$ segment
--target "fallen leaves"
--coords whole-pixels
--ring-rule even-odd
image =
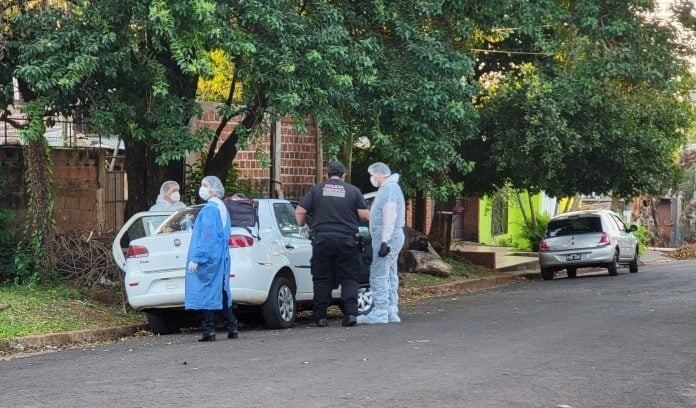
[[[674,251],[669,252],[664,254],[674,259],[681,260],[696,259],[696,244],[686,244],[679,248]]]

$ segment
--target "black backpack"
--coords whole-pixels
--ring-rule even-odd
[[[256,237],[252,232],[251,228],[259,226],[258,201],[249,198],[241,194],[236,194],[223,200],[224,203],[229,213],[232,227],[238,227],[246,229],[252,236],[260,240],[260,237],[257,233]]]

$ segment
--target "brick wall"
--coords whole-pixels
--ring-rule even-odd
[[[96,149],[52,149],[53,173],[54,216],[57,232],[79,229],[90,230],[96,227],[98,222],[97,198],[99,186],[98,171],[97,167],[99,154]],[[2,146],[0,150],[0,173],[4,182],[4,189],[0,197],[0,205],[16,212],[17,225],[21,225],[24,216],[27,203],[27,199],[24,188],[23,171],[23,156],[21,147],[13,146]]]
[[[281,120],[280,133],[280,143],[281,147],[280,162],[280,181],[286,198],[295,199],[301,197],[314,184],[316,165],[316,151],[317,133],[314,125],[309,126],[307,134],[301,134],[294,125],[292,119],[285,118]],[[271,137],[269,129],[266,133],[257,139],[255,143],[238,152],[235,161],[243,178],[251,180],[253,185],[261,190],[265,195],[269,195],[271,187],[270,174],[270,168],[265,166],[257,159],[256,150],[261,150],[271,158]],[[221,121],[216,112],[217,104],[204,102],[200,104],[203,109],[203,115],[196,125],[200,128],[205,127],[215,130]],[[225,128],[223,135],[227,136],[238,122],[238,118],[234,118]]]

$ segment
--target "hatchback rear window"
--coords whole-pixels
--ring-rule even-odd
[[[597,233],[602,232],[602,225],[600,217],[592,216],[594,217],[583,217],[554,220],[550,221],[547,228],[547,237],[554,237],[590,233]]]
[[[192,230],[196,217],[203,207],[204,206],[195,206],[184,209],[177,212],[173,215],[161,225],[156,233],[159,234],[164,234],[176,232],[180,232]]]

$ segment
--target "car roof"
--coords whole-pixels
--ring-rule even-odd
[[[609,210],[581,210],[579,211],[575,211],[558,215],[552,218],[551,220],[560,220],[572,218],[576,218],[586,216],[599,216],[603,215],[616,214]]]

